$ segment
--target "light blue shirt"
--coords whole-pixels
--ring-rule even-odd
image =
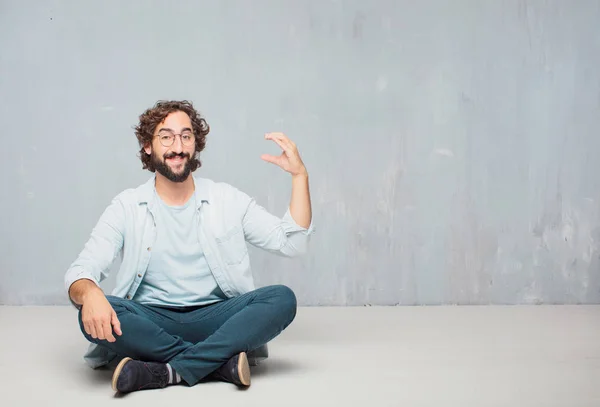
[[[220,289],[207,263],[196,232],[195,217],[195,196],[192,196],[183,206],[168,206],[155,192],[156,210],[156,224],[157,236],[152,255],[149,262],[147,271],[135,295],[132,300],[145,304],[177,307],[206,305],[220,301],[226,297]]]
[[[254,199],[229,184],[202,178],[194,177],[195,188],[194,213],[194,229],[206,261],[219,288],[227,298],[235,297],[255,289],[246,242],[274,254],[289,257],[297,256],[306,252],[310,237],[314,231],[313,223],[307,228],[299,226],[291,216],[289,208],[281,218],[272,214],[256,203]],[[64,278],[66,293],[74,282],[80,279],[88,279],[98,284],[106,278],[113,262],[119,255],[122,260],[112,295],[128,299],[134,298],[147,272],[157,240],[157,200],[154,192],[155,176],[137,188],[128,189],[116,196],[100,217],[83,249],[67,271]],[[92,367],[104,366],[117,355],[104,348],[91,343],[84,360]]]

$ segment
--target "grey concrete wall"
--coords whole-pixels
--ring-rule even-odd
[[[159,99],[191,99],[206,116],[211,127],[201,175],[231,183],[250,194],[271,211],[282,215],[289,200],[289,176],[258,157],[278,150],[261,138],[266,131],[285,131],[297,144],[310,172],[315,217],[318,227],[311,254],[295,262],[252,251],[257,284],[286,283],[296,291],[302,304],[387,304],[598,303],[600,299],[600,1],[551,1],[176,1],[0,1],[0,118],[2,122],[0,269],[0,304],[67,304],[62,285],[63,273],[81,249],[97,219],[115,194],[148,179],[136,156],[137,146],[132,129],[140,113]],[[111,289],[114,276],[103,285]]]

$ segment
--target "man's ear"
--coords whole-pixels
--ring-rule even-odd
[[[148,145],[144,146],[144,151],[145,151],[147,155],[151,155],[152,149],[151,151],[151,146],[150,144],[146,144]]]

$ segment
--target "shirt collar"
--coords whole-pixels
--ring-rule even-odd
[[[148,181],[139,187],[138,204],[147,204],[151,210],[154,205],[155,197],[154,193],[156,176],[155,173]],[[192,176],[194,184],[197,206],[196,210],[200,208],[203,202],[209,203],[207,185],[203,180]]]

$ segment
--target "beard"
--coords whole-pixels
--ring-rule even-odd
[[[180,154],[173,153],[164,155],[162,160],[152,151],[151,155],[151,159],[154,166],[155,170],[169,180],[176,183],[184,182],[188,177],[192,171],[192,167],[193,161],[188,153],[178,153]],[[173,171],[166,162],[167,159],[177,157],[186,158],[181,172],[177,173],[173,172]]]

